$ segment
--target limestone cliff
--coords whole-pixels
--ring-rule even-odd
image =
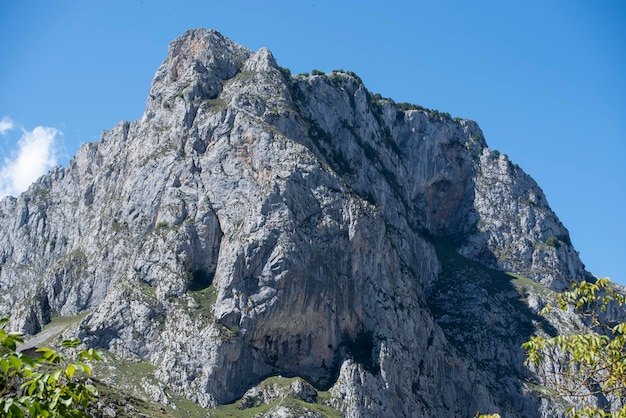
[[[544,293],[587,275],[563,227],[536,183],[505,156],[489,149],[477,123],[415,106],[400,105],[370,93],[355,74],[338,71],[324,75],[294,76],[278,65],[268,49],[253,52],[210,30],[191,30],[170,44],[167,58],[155,73],[144,116],[138,121],[122,122],[103,134],[99,142],[84,144],[67,168],[55,168],[19,197],[0,201],[0,315],[11,315],[13,325],[35,335],[52,318],[88,313],[69,331],[89,345],[106,348],[117,358],[147,361],[154,366],[154,382],[147,390],[153,398],[167,404],[175,394],[209,407],[234,402],[269,376],[300,377],[320,391],[329,391],[328,405],[349,417],[382,416],[473,416],[475,411],[498,412],[508,417],[552,416],[562,410],[524,388],[521,345],[543,320],[536,313]]]

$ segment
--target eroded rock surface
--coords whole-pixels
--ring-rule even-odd
[[[155,374],[169,393],[185,396],[206,407],[236,401],[269,375],[299,376],[320,390],[330,390],[332,406],[346,416],[473,416],[475,412],[498,412],[507,417],[532,417],[559,413],[559,409],[524,389],[521,344],[535,329],[540,296],[529,297],[537,303],[529,308],[505,271],[523,276],[542,289],[561,289],[572,280],[588,277],[563,227],[536,183],[506,157],[488,148],[477,123],[417,107],[403,111],[393,101],[374,97],[354,74],[341,72],[310,76],[293,76],[277,64],[269,49],[252,52],[211,30],[191,30],[170,44],[168,57],[156,72],[142,119],[118,124],[96,143],[83,144],[68,168],[55,168],[19,197],[0,201],[0,315],[10,315],[14,326],[34,335],[51,317],[90,312],[81,322],[77,336],[89,345],[103,347],[123,358],[142,358],[156,366]]]

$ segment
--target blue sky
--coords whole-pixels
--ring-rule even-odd
[[[355,71],[370,90],[400,102],[406,101],[478,121],[490,147],[507,155],[540,183],[550,204],[570,232],[574,244],[591,273],[626,283],[626,65],[626,3],[622,1],[449,1],[344,2],[332,1],[158,1],[119,0],[61,1],[0,1],[0,193],[17,193],[52,164],[66,165],[82,142],[98,140],[102,130],[112,128],[118,121],[138,119],[143,112],[152,76],[167,53],[167,44],[189,28],[211,27],[253,50],[266,46],[273,52],[279,64],[295,73],[339,69]]]

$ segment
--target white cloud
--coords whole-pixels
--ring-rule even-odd
[[[14,123],[9,117],[5,116],[0,120],[0,135],[4,135],[5,133],[14,128]]]
[[[16,196],[27,189],[37,179],[57,164],[56,149],[56,139],[63,134],[55,128],[38,126],[31,131],[22,130],[22,136],[17,143],[17,148],[12,154],[12,158],[5,158],[0,169],[0,198],[9,195]],[[5,126],[13,126],[13,122],[7,118],[3,118],[0,122],[0,132],[5,133],[1,129]]]

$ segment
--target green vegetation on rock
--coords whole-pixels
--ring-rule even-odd
[[[264,417],[283,408],[287,409],[293,416],[307,416],[311,413],[315,413],[327,418],[339,418],[341,414],[326,403],[330,400],[330,393],[315,390],[309,384],[299,377],[287,378],[279,376],[265,378],[257,387],[260,393],[268,389],[275,396],[269,396],[264,399],[260,396],[252,397],[245,397],[233,403],[219,406],[210,412],[210,417],[232,417],[241,418]],[[292,386],[300,383],[316,393],[317,402],[309,402],[299,398]]]

